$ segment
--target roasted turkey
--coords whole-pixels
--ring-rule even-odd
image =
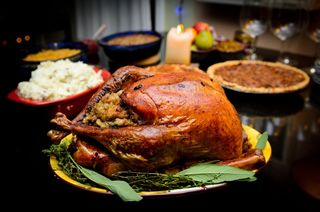
[[[259,161],[263,161],[263,155],[252,154],[244,151],[248,149],[248,143],[237,112],[226,96],[222,87],[201,70],[190,66],[182,65],[170,65],[166,64],[144,68],[132,66],[125,66],[114,72],[112,76],[90,100],[79,115],[70,121],[63,113],[57,113],[55,118],[50,121],[60,129],[48,131],[48,135],[54,142],[71,132],[77,136],[73,144],[73,157],[79,164],[96,169],[108,176],[120,170],[155,171],[188,161],[209,160],[218,160],[223,164],[229,164],[241,167],[250,167]]]

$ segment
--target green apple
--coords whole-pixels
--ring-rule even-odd
[[[197,51],[198,49],[196,45],[194,44],[192,44],[191,49],[193,51]]]
[[[206,50],[212,48],[214,43],[214,39],[212,33],[208,30],[204,30],[200,32],[199,32],[195,39],[195,45],[200,49]]]

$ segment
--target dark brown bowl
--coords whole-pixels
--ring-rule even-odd
[[[191,50],[191,62],[194,63],[200,63],[208,61],[212,59],[215,55],[215,50],[216,49],[212,48],[208,50]]]
[[[237,41],[231,40],[226,40],[224,41],[219,41],[221,42],[217,43],[216,48],[217,54],[220,60],[220,61],[233,60],[239,60],[244,58],[245,54],[245,50],[246,46],[244,44]]]

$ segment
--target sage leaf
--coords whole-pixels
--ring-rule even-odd
[[[60,146],[66,149],[66,151],[72,142],[73,135],[71,134],[69,134],[69,135],[63,138],[60,142],[59,146]]]
[[[206,163],[201,163],[190,167],[184,170],[177,173],[178,176],[187,176],[191,178],[196,181],[200,181],[204,183],[209,182],[216,183],[220,183],[229,181],[242,180],[254,181],[255,179],[254,175],[255,173],[253,172],[234,167],[223,165],[214,164]]]
[[[113,181],[102,175],[92,170],[83,167],[76,163],[70,155],[71,160],[75,163],[78,168],[87,178],[96,183],[108,189],[113,193],[117,195],[124,201],[139,201],[143,198],[138,194],[133,189],[127,182],[118,180]]]
[[[255,148],[257,149],[261,149],[262,151],[265,147],[268,139],[268,134],[269,133],[265,132],[264,133],[260,135],[256,145]]]

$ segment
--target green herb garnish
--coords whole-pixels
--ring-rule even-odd
[[[55,144],[51,145],[49,149],[46,149],[42,151],[45,154],[49,156],[51,155],[55,155],[57,159],[58,163],[58,164],[61,168],[68,176],[72,176],[73,179],[84,184],[88,184],[89,182],[88,178],[83,175],[82,173],[69,157],[70,153],[69,154],[68,148],[72,141],[72,136],[68,136],[68,137],[63,138],[60,143],[61,144]]]
[[[141,88],[142,88],[142,84],[139,84],[133,88],[133,90],[137,90]]]
[[[265,147],[268,139],[268,132],[264,132],[264,133],[260,135],[256,145],[255,148],[257,149],[261,149],[262,151]]]
[[[254,172],[249,171],[229,166],[215,164],[213,163],[199,163],[194,165],[175,174],[153,173],[125,171],[116,173],[110,179],[94,171],[81,166],[74,161],[68,150],[69,146],[73,140],[73,136],[68,136],[61,140],[60,144],[56,145],[54,144],[47,150],[43,150],[43,152],[49,155],[56,155],[59,165],[68,176],[79,182],[94,185],[94,186],[99,185],[106,188],[118,196],[125,201],[138,201],[143,198],[137,192],[146,191],[155,191],[179,189],[209,185],[218,183],[234,181],[246,181],[248,182],[255,181]],[[255,148],[264,148],[267,141],[267,134],[263,133],[260,137]]]
[[[122,200],[127,201],[139,201],[143,198],[138,194],[137,194],[127,182],[118,180],[113,181],[106,177],[96,172],[78,165],[73,159],[69,153],[70,160],[71,159],[81,172],[89,179],[99,185],[108,189],[113,193],[118,195]]]
[[[193,179],[193,180],[198,181],[204,183],[211,183],[209,184],[220,183],[229,181],[244,180],[253,181],[257,178],[254,177],[255,172],[244,170],[239,168],[223,165],[214,164],[208,163],[201,163],[190,167],[190,168],[183,170],[176,174],[179,176],[187,176]]]
[[[108,189],[113,193],[118,195],[122,200],[127,201],[139,201],[143,198],[138,194],[137,194],[127,182],[123,181],[113,181],[102,175],[96,172],[81,166],[74,161],[71,155],[68,150],[68,148],[72,141],[72,135],[61,140],[60,144],[56,145],[54,144],[50,146],[50,149],[42,151],[46,154],[52,154],[56,156],[58,160],[59,165],[66,174],[72,178],[80,182],[84,183],[88,183],[88,179],[97,184]]]
[[[185,188],[196,187],[204,185],[202,182],[195,181],[189,177],[185,176],[181,176],[170,174],[158,173],[144,172],[122,171],[113,175],[114,178],[123,180],[128,182],[132,186],[134,190],[138,192],[145,191],[158,191],[171,190]]]

